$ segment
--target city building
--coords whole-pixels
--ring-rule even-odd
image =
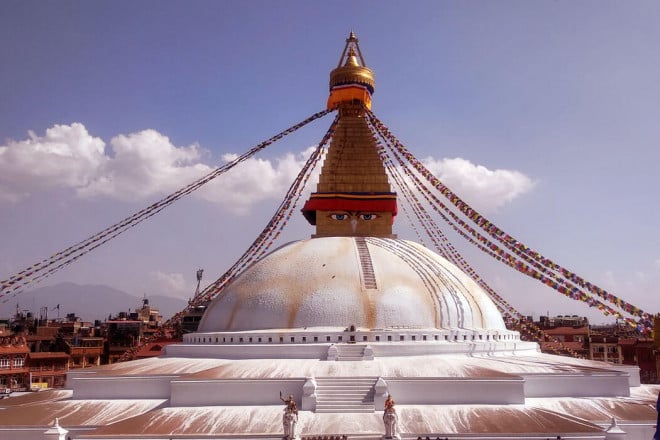
[[[5,393],[17,391],[28,391],[30,381],[29,370],[27,364],[27,358],[30,351],[24,336],[20,335],[0,335],[0,389]]]
[[[28,358],[29,377],[28,390],[36,390],[52,388],[61,388],[65,386],[66,382],[66,376],[69,369],[69,355],[64,352],[38,352],[34,353],[29,353]]]

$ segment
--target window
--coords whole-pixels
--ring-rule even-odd
[[[367,337],[365,334],[363,337],[363,341],[367,341]]]
[[[392,341],[392,336],[390,335],[388,335],[388,341]]]
[[[302,338],[302,342],[306,342],[306,336],[303,336]]]
[[[326,341],[329,342],[331,341],[331,337],[330,336],[326,336]]]
[[[290,339],[292,343],[295,341],[295,337],[291,337]]]
[[[318,342],[318,337],[316,336],[314,336],[314,340],[313,338],[314,342]]]
[[[400,335],[400,341],[404,341],[405,337],[404,335]]]
[[[10,358],[7,356],[3,356],[1,357],[0,358],[0,368],[9,368],[10,366]]]
[[[23,367],[25,359],[25,356],[15,356],[14,359],[13,363],[15,368],[19,367]]]
[[[377,335],[376,334],[375,339],[377,342],[380,341],[380,337],[381,336]]]
[[[338,336],[338,341],[342,341],[342,336]]]
[[[413,342],[414,341],[416,340],[416,336],[414,334],[412,337]]]
[[[268,340],[269,343],[272,342],[272,337],[269,337]]]

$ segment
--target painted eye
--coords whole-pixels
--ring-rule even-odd
[[[331,214],[330,217],[335,220],[342,221],[347,219],[347,214],[335,213],[333,214]]]
[[[375,214],[371,213],[367,213],[365,214],[360,214],[360,219],[367,221],[371,220],[375,220],[378,216]]]

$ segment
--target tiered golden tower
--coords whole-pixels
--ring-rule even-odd
[[[316,226],[315,237],[338,236],[362,236],[393,237],[392,224],[397,211],[396,193],[392,192],[376,143],[365,118],[365,109],[371,108],[371,96],[375,89],[374,73],[365,65],[355,34],[351,32],[336,68],[330,73],[330,95],[328,99],[328,108],[336,108],[339,113],[339,120],[320,174],[317,192],[312,193],[303,210],[303,214],[310,223]]]

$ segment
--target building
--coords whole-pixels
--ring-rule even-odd
[[[64,345],[64,350],[69,356],[69,369],[82,368],[86,368],[101,365],[101,360],[104,348],[104,338],[100,337],[85,337],[77,335],[62,341]]]
[[[141,320],[129,319],[124,318],[106,321],[106,329],[107,333],[105,343],[104,353],[105,359],[104,364],[111,364],[119,361],[126,352],[133,347],[141,343],[144,337],[143,328],[143,324]]]
[[[637,365],[640,369],[640,376],[642,383],[660,383],[660,377],[658,373],[658,364],[657,359],[660,359],[660,352],[655,348],[652,338],[620,338],[619,343],[622,353],[623,363],[629,365]]]
[[[484,440],[510,438],[539,439],[646,439],[652,436],[656,419],[655,402],[660,388],[640,385],[638,367],[543,354],[536,343],[521,340],[519,332],[508,330],[494,302],[476,282],[448,261],[418,243],[397,239],[392,226],[398,207],[367,118],[375,83],[373,72],[366,67],[355,35],[351,32],[337,67],[331,73],[328,106],[339,114],[317,187],[303,207],[303,215],[315,228],[312,238],[288,243],[247,266],[208,305],[196,331],[183,335],[183,343],[166,346],[163,356],[68,372],[69,393],[43,393],[43,398],[0,410],[0,434],[19,440],[43,438],[46,430],[65,428],[73,440],[106,439],[357,439],[478,438]]]
[[[584,317],[560,315],[556,317],[550,317],[542,316],[537,326],[543,331],[543,339],[540,343],[540,347],[543,352],[564,355],[574,355],[585,358],[589,358],[590,352],[589,348],[590,336],[590,328],[588,320]]]
[[[30,382],[29,369],[27,365],[27,359],[29,352],[29,348],[24,335],[0,335],[0,390],[21,391],[28,391]]]
[[[35,353],[29,353],[28,357],[29,373],[29,390],[52,388],[61,388],[65,386],[66,382],[66,376],[69,369],[69,355],[64,352],[39,352]]]

